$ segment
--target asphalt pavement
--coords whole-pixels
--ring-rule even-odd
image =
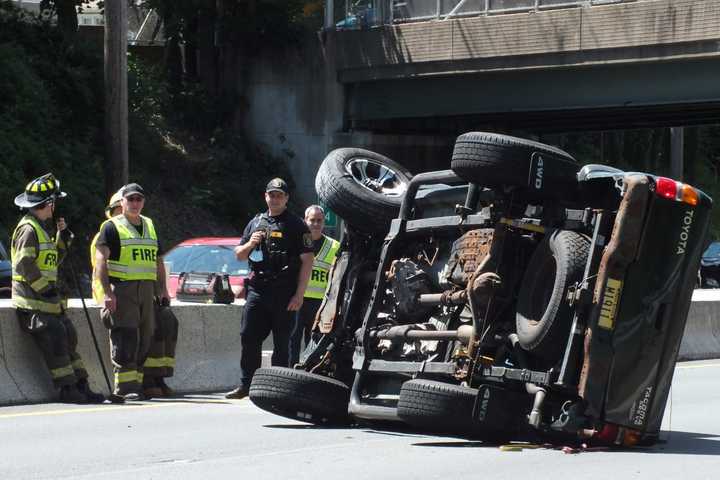
[[[570,455],[558,449],[528,447],[513,451],[460,438],[420,434],[407,430],[374,430],[366,427],[320,428],[269,414],[256,408],[248,399],[227,401],[220,394],[190,395],[176,399],[120,405],[81,406],[57,404],[27,405],[0,408],[0,479],[316,479],[484,479],[578,479],[716,479],[720,473],[720,417],[715,409],[720,405],[720,360],[679,364],[661,435],[662,443],[650,448],[613,451],[587,451]]]

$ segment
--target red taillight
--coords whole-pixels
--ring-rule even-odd
[[[683,202],[694,206],[698,204],[699,198],[698,191],[691,186],[665,177],[657,177],[655,180],[655,187],[657,195],[667,199]]]
[[[642,437],[642,434],[638,431],[630,429],[613,424],[605,424],[602,429],[595,433],[594,440],[606,445],[622,445],[628,447],[634,446],[638,444]]]
[[[595,439],[605,444],[609,444],[610,445],[615,443],[618,437],[619,429],[617,425],[611,424],[605,424],[601,430],[596,433]]]
[[[656,193],[660,196],[669,199],[675,200],[677,197],[678,186],[676,181],[663,177],[658,177],[656,180]]]

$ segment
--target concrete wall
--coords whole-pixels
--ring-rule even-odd
[[[714,358],[720,358],[720,290],[695,290],[679,354],[679,360],[696,360]]]
[[[270,153],[285,160],[293,176],[299,197],[294,200],[304,204],[316,202],[314,183],[315,173],[326,152],[327,144],[325,134],[326,103],[323,55],[320,43],[315,37],[307,37],[301,44],[284,49],[262,51],[250,69],[251,75],[246,94],[249,102],[245,124],[252,139],[265,145]]]
[[[264,145],[275,156],[285,159],[296,185],[296,196],[293,200],[301,206],[317,202],[314,184],[315,175],[320,164],[330,150],[342,147],[361,147],[382,153],[403,164],[414,173],[427,170],[448,168],[455,136],[399,134],[385,135],[359,131],[343,133],[344,97],[343,86],[337,82],[333,59],[327,52],[334,47],[331,40],[311,36],[304,39],[302,43],[282,50],[264,50],[249,70],[251,74],[247,90],[249,103],[245,120],[250,138]]]
[[[179,392],[221,391],[234,387],[239,379],[240,337],[239,330],[242,305],[173,304],[173,309],[180,323],[175,376],[167,382]],[[0,405],[54,401],[56,395],[40,354],[30,336],[20,331],[14,312],[7,300],[0,300]],[[694,295],[679,356],[681,360],[720,358],[720,291],[698,290]],[[79,351],[89,372],[93,388],[107,393],[107,389],[85,317],[78,299],[70,303],[69,315],[79,334]],[[111,369],[107,330],[101,325],[98,308],[90,305],[90,314],[101,348],[106,366]],[[269,351],[273,347],[269,337],[264,346],[263,366],[269,365]]]
[[[217,391],[234,388],[239,380],[240,344],[240,320],[243,304],[217,305],[174,303],[173,310],[178,318],[180,326],[176,355],[176,373],[167,383],[179,392]],[[39,351],[30,336],[20,330],[9,300],[0,300],[0,405],[52,401],[56,395]],[[79,300],[72,300],[67,314],[78,331],[79,341],[78,350],[88,370],[92,387],[98,391],[108,392],[88,325]],[[88,299],[88,309],[108,373],[112,383],[112,365],[110,361],[108,332],[101,323],[98,308]],[[262,348],[273,349],[270,336]],[[262,364],[269,365],[269,355],[264,355]]]

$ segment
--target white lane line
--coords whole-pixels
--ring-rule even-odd
[[[133,403],[114,406],[107,404],[103,406],[63,409],[16,413],[0,414],[0,420],[12,418],[42,416],[49,416],[79,413],[83,413],[106,412],[124,409],[127,410],[133,410],[181,406],[190,406],[197,405],[197,402],[187,401],[162,401],[164,402],[151,404],[143,403]],[[237,403],[230,400],[223,400],[203,399],[202,404],[211,403],[231,405]],[[193,400],[190,396],[187,400]]]
[[[707,368],[720,367],[720,363],[713,363],[713,364],[691,365],[676,365],[676,369],[688,369]]]

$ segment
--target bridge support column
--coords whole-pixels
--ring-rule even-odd
[[[683,180],[684,158],[684,127],[670,127],[671,139],[671,177],[676,180]]]

